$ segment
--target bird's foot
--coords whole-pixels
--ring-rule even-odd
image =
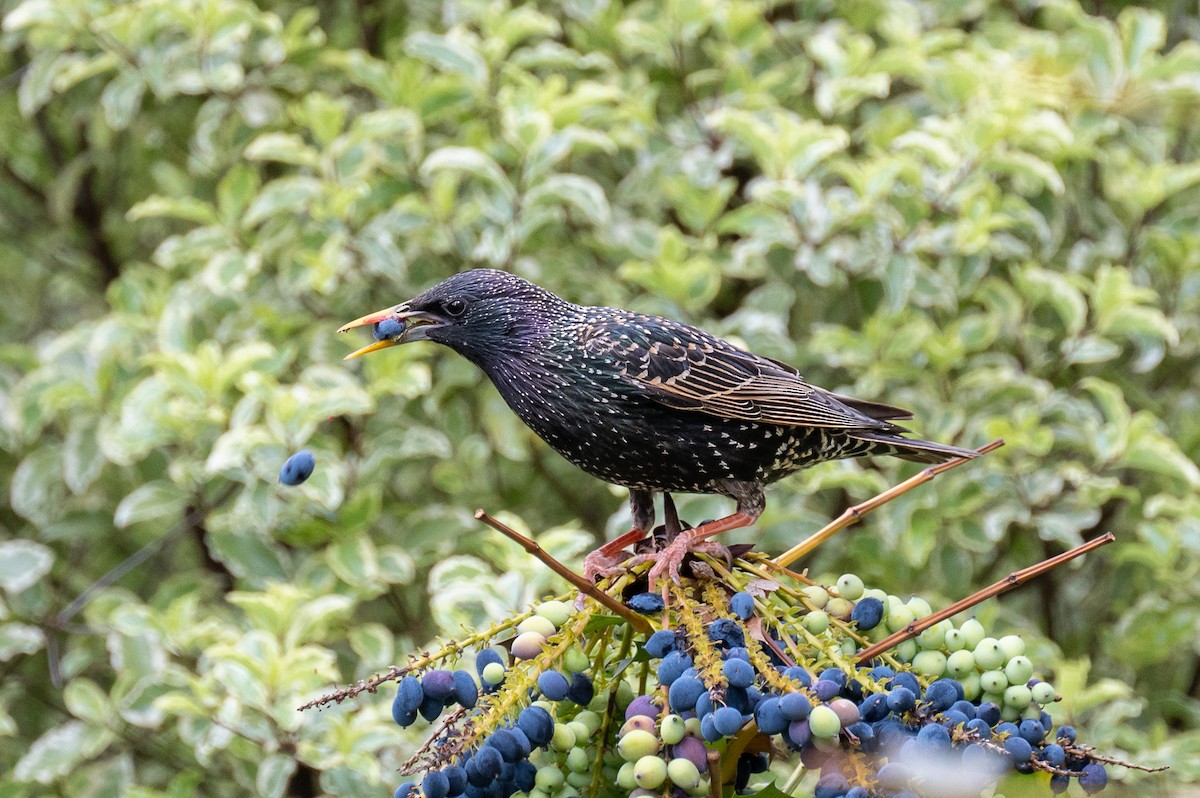
[[[583,564],[583,576],[588,581],[594,583],[598,580],[615,576],[625,571],[624,563],[630,558],[629,552],[619,551],[610,554],[598,549],[586,555]]]
[[[727,548],[720,544],[695,534],[696,530],[684,530],[659,552],[640,556],[643,562],[653,560],[654,564],[648,572],[648,590],[653,593],[660,582],[664,600],[667,601],[669,590],[669,582],[680,583],[680,571],[684,561],[689,554],[700,553],[730,562],[731,556]]]

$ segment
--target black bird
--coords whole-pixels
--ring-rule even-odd
[[[426,339],[449,346],[482,369],[518,417],[566,459],[596,477],[629,488],[634,529],[588,556],[589,575],[613,564],[609,559],[653,527],[655,492],[716,493],[736,501],[736,513],[683,532],[660,553],[650,573],[651,584],[665,574],[675,578],[682,559],[694,546],[718,533],[753,524],[765,507],[763,486],[803,468],[829,460],[870,455],[890,455],[927,464],[976,455],[970,450],[901,436],[906,430],[892,422],[912,415],[899,408],[834,394],[804,381],[793,367],[743,350],[698,328],[667,319],[613,308],[575,305],[524,279],[497,270],[479,269],[454,275],[407,302],[359,318],[338,330],[372,324],[377,341],[351,354],[346,359],[395,345]]]

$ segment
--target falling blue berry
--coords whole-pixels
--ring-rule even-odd
[[[279,481],[283,484],[291,486],[298,485],[307,480],[313,472],[315,465],[315,459],[313,453],[305,448],[289,457],[280,470]]]

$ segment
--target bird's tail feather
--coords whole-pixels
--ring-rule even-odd
[[[979,455],[974,450],[918,439],[911,439],[887,432],[855,431],[851,436],[857,439],[872,442],[887,448],[873,453],[888,454],[910,461],[924,463],[940,463],[956,458],[973,458]]]

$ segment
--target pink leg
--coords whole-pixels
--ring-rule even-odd
[[[656,582],[665,575],[675,582],[679,581],[679,569],[686,555],[707,539],[724,532],[752,525],[758,516],[745,512],[739,511],[723,518],[708,522],[690,530],[684,530],[665,548],[655,556],[656,563],[650,570],[648,576],[648,589],[653,592]],[[663,591],[665,601],[668,586],[664,584]]]
[[[610,541],[585,556],[584,564],[584,577],[590,581],[594,581],[597,576],[609,575],[618,563],[616,555],[628,546],[642,539],[646,534],[645,530],[635,528]]]

